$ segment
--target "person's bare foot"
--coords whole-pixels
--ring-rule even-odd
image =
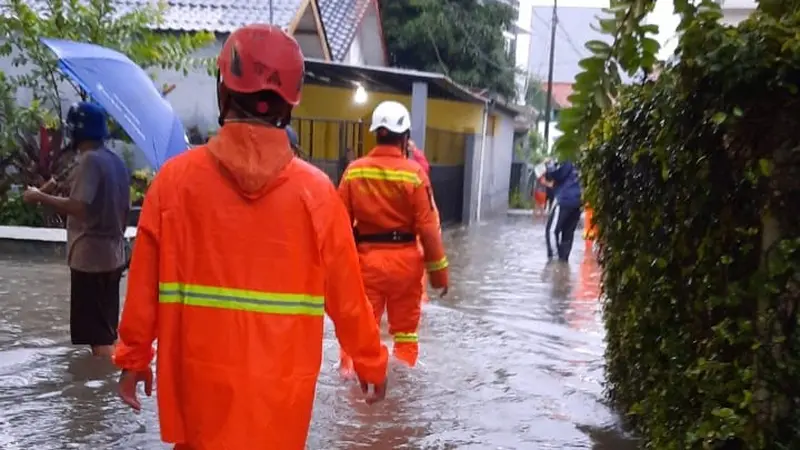
[[[111,359],[112,355],[113,355],[114,345],[96,345],[91,347],[93,356],[107,358]]]

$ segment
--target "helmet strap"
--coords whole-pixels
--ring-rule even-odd
[[[241,122],[247,122],[271,126],[282,129],[290,124],[292,108],[290,106],[283,116],[272,120],[266,118],[253,115],[240,105],[230,91],[228,91],[221,79],[219,69],[216,76],[217,82],[217,95],[220,110],[218,120],[219,126],[223,126],[232,107],[236,106],[237,117],[234,121]]]
[[[221,81],[220,71],[218,69],[216,73],[217,93],[217,97],[219,106],[219,110],[218,123],[221,128],[224,124],[225,120],[230,108],[230,95],[221,95],[223,94],[222,90],[225,88]]]

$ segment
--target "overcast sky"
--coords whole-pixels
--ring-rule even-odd
[[[660,32],[657,39],[661,44],[662,48],[659,54],[659,59],[667,59],[672,53],[677,43],[675,37],[675,29],[679,22],[679,18],[673,14],[673,0],[658,0],[654,11],[648,18],[648,22],[656,24],[660,26]],[[535,6],[552,6],[553,0],[520,0],[520,23],[531,23],[531,8]],[[609,3],[607,0],[558,0],[559,6],[564,6],[596,8],[608,7]],[[528,43],[527,39],[519,39],[517,53],[519,62],[519,57],[523,55],[527,60],[528,50]]]

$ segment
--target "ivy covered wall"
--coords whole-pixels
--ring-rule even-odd
[[[597,120],[580,155],[586,199],[593,207],[598,227],[604,276],[608,395],[651,449],[799,449],[800,442],[800,184],[800,11],[791,8],[760,11],[734,28],[721,25],[713,9],[684,22],[678,61],[644,83],[621,89]]]

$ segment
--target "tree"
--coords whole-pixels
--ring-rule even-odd
[[[11,57],[12,66],[28,69],[22,74],[8,76],[7,81],[15,87],[28,90],[32,93],[34,106],[42,106],[44,111],[56,113],[51,119],[60,119],[64,94],[59,89],[66,83],[72,87],[76,93],[84,97],[84,93],[69,80],[58,72],[54,55],[38,41],[42,36],[92,43],[117,50],[145,69],[162,68],[186,71],[191,66],[205,63],[190,57],[195,51],[209,44],[214,38],[211,33],[184,33],[173,35],[156,32],[152,28],[163,20],[164,5],[144,7],[118,16],[115,0],[93,0],[86,2],[75,0],[47,0],[42,3],[43,11],[33,10],[26,0],[8,0],[9,15],[0,22],[0,36],[5,37],[0,47],[0,57]]]
[[[530,129],[526,135],[518,143],[515,150],[516,150],[518,158],[532,164],[537,164],[542,162],[547,156],[547,149],[544,143],[544,138],[536,127]]]
[[[117,50],[145,69],[160,68],[187,71],[190,67],[207,65],[207,61],[192,58],[193,53],[213,41],[214,37],[211,33],[187,33],[172,35],[153,31],[153,27],[162,21],[164,6],[148,7],[119,15],[115,0],[47,0],[38,2],[42,9],[33,10],[25,0],[6,0],[6,16],[0,22],[0,57],[10,58],[12,65],[23,70],[17,75],[0,73],[0,203],[10,184],[37,184],[58,172],[68,155],[61,146],[61,121],[63,117],[62,104],[77,97],[85,98],[87,94],[57,70],[55,56],[38,41],[41,36],[93,43]],[[28,104],[20,105],[17,101],[21,92],[29,93],[32,97]]]
[[[515,12],[510,6],[494,1],[482,2],[475,0],[380,0],[382,23],[391,63],[396,66],[419,70],[443,73],[459,83],[475,89],[488,89],[509,99],[516,97],[515,74],[514,58],[506,50],[503,32],[511,29],[515,20]]]
[[[535,77],[530,77],[527,85],[525,99],[526,105],[535,109],[540,116],[545,113],[546,105],[547,93],[539,79]]]

